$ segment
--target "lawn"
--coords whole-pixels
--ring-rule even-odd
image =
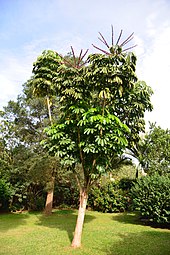
[[[77,211],[73,210],[55,210],[51,216],[47,217],[40,213],[27,213],[29,212],[10,214],[0,214],[0,255],[72,255],[132,255],[170,255],[170,230],[150,227],[140,223],[136,215],[131,213],[111,214],[104,214],[97,212],[87,211],[84,227],[82,241],[82,248],[74,250],[70,246],[76,221]]]

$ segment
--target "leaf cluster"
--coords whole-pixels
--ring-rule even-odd
[[[159,223],[170,223],[170,195],[169,191],[170,187],[170,178],[167,176],[162,176],[155,174],[155,175],[144,177],[139,179],[135,185],[131,190],[131,196],[133,200],[133,207],[140,212],[141,216],[154,222]]]

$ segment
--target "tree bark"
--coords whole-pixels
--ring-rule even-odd
[[[47,193],[46,203],[44,211],[45,215],[50,215],[52,212],[53,203],[54,187],[55,178],[52,175],[52,178],[50,182],[50,189]],[[50,123],[52,126],[52,119],[51,115],[50,100],[48,94],[46,97],[48,112]]]
[[[44,211],[45,215],[50,215],[52,212],[53,203],[54,187],[55,178],[53,176],[50,183],[50,189],[47,193],[46,203]]]
[[[48,111],[49,119],[52,126],[52,118],[51,114],[50,101],[48,96],[46,96],[47,104]]]
[[[81,240],[83,227],[85,214],[87,202],[88,197],[87,190],[85,189],[82,191],[80,191],[80,202],[78,214],[75,230],[74,237],[71,245],[73,248],[77,248],[81,246]]]

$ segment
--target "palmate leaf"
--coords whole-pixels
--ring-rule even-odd
[[[113,82],[114,82],[118,84],[122,84],[123,83],[121,78],[117,76],[115,76],[113,80]]]
[[[96,167],[97,170],[99,174],[105,173],[106,172],[106,168],[105,165],[99,165],[99,163]]]
[[[83,148],[83,152],[88,153],[86,154],[91,153],[96,153],[95,149],[95,145],[93,144],[89,144],[87,145]]]
[[[85,126],[86,124],[87,122],[88,124],[88,120],[86,119],[82,119],[78,121],[80,122],[77,123],[77,126]]]
[[[81,113],[81,114],[85,112],[85,109],[81,107],[72,106],[68,108],[74,113],[77,114]]]
[[[62,165],[71,166],[75,164],[75,160],[67,157],[66,158],[62,158],[60,162],[61,162]]]
[[[63,145],[70,145],[71,144],[71,140],[67,138],[65,138],[63,137],[60,141],[59,143],[61,147]],[[56,138],[61,138],[59,136]],[[55,140],[55,137],[54,138]],[[69,147],[70,146],[68,146],[68,147]]]
[[[52,135],[52,139],[60,139],[64,137],[64,132],[58,132]]]
[[[92,134],[97,130],[94,128],[85,128],[84,133],[85,134],[90,135],[88,134]]]

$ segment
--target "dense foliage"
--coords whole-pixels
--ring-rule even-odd
[[[170,223],[170,178],[167,176],[162,176],[155,174],[155,175],[144,177],[139,179],[135,185],[131,190],[131,196],[133,200],[133,207],[134,209],[139,211],[142,217],[150,220],[151,221],[158,223]]]
[[[155,124],[151,124],[150,127],[149,133],[145,136],[143,143],[143,149],[144,147],[143,154],[143,158],[142,162],[144,167],[148,174],[154,174],[155,172],[161,175],[163,175],[170,174],[170,130],[168,129],[165,130]]]
[[[11,186],[9,182],[8,184],[7,181],[2,179],[0,179],[0,210],[7,210],[8,212],[9,208],[10,200],[12,197],[13,191]]]
[[[0,113],[1,120],[0,121],[0,179],[4,180],[11,185],[13,192],[9,206],[10,210],[31,209],[35,210],[38,209],[43,209],[44,205],[44,194],[49,181],[49,176],[59,165],[58,160],[48,155],[40,144],[40,142],[45,136],[43,131],[49,122],[48,117],[48,111],[43,99],[32,98],[28,81],[28,83],[24,85],[23,95],[19,96],[16,102],[10,101],[6,107]],[[41,200],[41,206],[39,205]]]
[[[151,175],[155,173],[159,173],[157,174],[162,175],[170,174],[170,130],[168,129],[163,129],[159,126],[158,126],[154,123],[150,123],[150,128],[148,132],[132,147],[130,149],[128,153],[129,154],[133,157],[136,158],[140,166],[147,174]]]
[[[89,200],[88,205],[94,210],[105,212],[113,213],[116,212],[122,212],[126,211],[130,209],[131,201],[129,194],[130,189],[134,181],[130,179],[122,179],[119,181],[112,181],[108,180],[103,184],[98,185],[92,188],[89,195]]]

